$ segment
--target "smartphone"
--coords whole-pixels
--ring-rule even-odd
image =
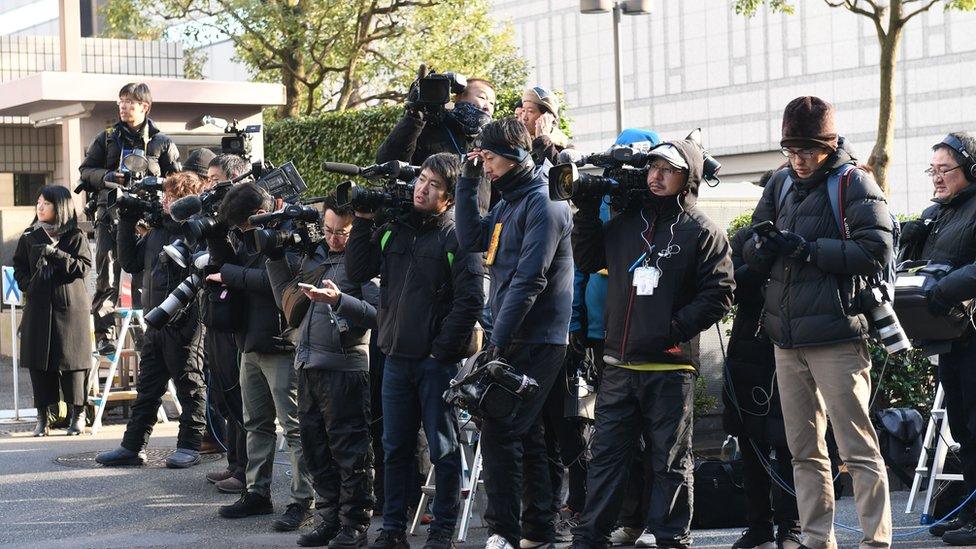
[[[298,287],[303,289],[310,290],[314,290],[319,289],[315,286],[310,284],[304,283],[298,283]]]
[[[753,231],[762,237],[769,237],[773,235],[780,234],[779,230],[772,221],[767,220],[752,226]]]

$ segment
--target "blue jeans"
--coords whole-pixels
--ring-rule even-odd
[[[382,384],[383,424],[383,445],[385,457],[383,528],[389,531],[405,531],[407,524],[407,501],[408,485],[414,477],[410,472],[417,448],[417,434],[422,423],[427,437],[431,462],[434,468],[436,488],[432,508],[434,519],[430,531],[453,533],[457,519],[460,503],[461,461],[458,427],[455,410],[444,401],[442,395],[459,369],[457,364],[442,362],[429,357],[421,359],[401,359],[386,357]]]

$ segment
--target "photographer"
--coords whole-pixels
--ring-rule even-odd
[[[456,233],[462,249],[471,252],[486,251],[491,281],[489,303],[495,321],[486,353],[489,359],[505,359],[517,373],[537,380],[539,393],[522,402],[514,414],[500,419],[486,418],[481,427],[488,504],[483,517],[489,526],[488,548],[518,547],[523,538],[531,543],[546,544],[553,541],[555,517],[541,413],[547,396],[562,367],[567,345],[573,290],[573,264],[570,240],[571,216],[568,204],[550,201],[546,184],[530,156],[531,141],[525,125],[511,117],[486,125],[481,134],[481,147],[468,154],[457,186]],[[477,189],[484,175],[501,194],[501,201],[483,218],[478,212]],[[523,494],[526,508],[519,523]]]
[[[120,120],[97,135],[86,151],[86,157],[80,167],[81,183],[76,192],[83,188],[88,194],[97,193],[95,220],[96,252],[95,256],[96,284],[92,305],[95,326],[96,350],[105,356],[115,352],[115,305],[118,298],[119,267],[116,255],[118,217],[114,207],[117,191],[114,185],[122,185],[127,179],[120,162],[125,154],[137,149],[144,151],[149,163],[149,175],[167,176],[180,170],[179,153],[173,141],[159,130],[147,116],[152,106],[152,98],[148,86],[143,83],[128,83],[120,89],[118,104]]]
[[[159,329],[147,327],[140,353],[139,375],[136,400],[131,409],[131,416],[119,448],[98,454],[95,461],[106,466],[141,465],[147,460],[144,450],[156,422],[158,411],[170,380],[174,382],[182,411],[179,422],[176,451],[166,458],[167,467],[184,468],[200,463],[199,448],[205,427],[205,389],[202,374],[202,343],[204,331],[199,321],[197,301],[193,300],[171,322]],[[188,270],[171,261],[162,248],[181,236],[180,226],[169,216],[169,205],[179,198],[199,193],[202,182],[193,172],[180,172],[165,179],[162,207],[164,214],[161,222],[137,241],[135,227],[143,212],[120,208],[118,241],[119,261],[124,270],[134,275],[143,273],[142,304],[147,311],[160,305],[188,274]]]
[[[289,449],[292,469],[291,500],[284,514],[271,524],[278,531],[295,531],[309,521],[312,498],[311,482],[302,451],[297,414],[298,402],[297,373],[294,369],[294,346],[290,340],[292,334],[276,304],[266,268],[264,255],[255,249],[255,243],[248,233],[254,231],[248,220],[250,216],[275,210],[276,201],[267,191],[252,181],[233,186],[220,202],[217,220],[231,230],[232,243],[226,233],[206,239],[212,262],[220,265],[219,271],[206,276],[207,285],[218,285],[220,293],[229,293],[230,301],[239,300],[238,306],[219,310],[225,315],[240,314],[245,321],[236,323],[234,333],[240,355],[240,388],[243,405],[247,447],[246,488],[238,502],[219,508],[219,515],[225,518],[238,518],[272,513],[273,507],[270,496],[277,439],[275,421],[282,427]],[[275,250],[274,256],[297,266],[299,259],[291,250]],[[294,230],[288,222],[276,228],[282,230]],[[219,314],[212,309],[214,318]]]
[[[226,420],[227,459],[228,465],[226,470],[207,473],[206,477],[220,492],[241,494],[246,488],[246,467],[247,463],[246,432],[244,428],[243,403],[241,395],[240,370],[236,341],[233,333],[209,329],[206,334],[205,345],[209,397]],[[237,155],[221,154],[211,159],[207,165],[204,190],[222,181],[228,181],[248,172],[252,168],[245,159]],[[208,284],[200,294],[204,304],[220,286]]]
[[[689,547],[690,541],[693,460],[691,455],[694,384],[699,362],[698,335],[719,320],[730,308],[735,283],[726,234],[696,207],[704,166],[704,151],[696,141],[687,139],[665,143],[651,150],[647,175],[648,192],[640,205],[621,212],[604,225],[599,215],[602,197],[576,198],[578,211],[574,217],[574,255],[578,267],[586,273],[607,269],[605,365],[598,392],[595,430],[587,482],[587,499],[580,526],[574,530],[574,547],[603,547],[619,513],[624,479],[641,435],[649,447],[653,478],[645,534],[646,547]]]
[[[744,243],[743,256],[751,268],[767,277],[762,325],[775,347],[776,376],[781,400],[788,445],[793,457],[795,485],[804,545],[816,549],[834,546],[834,494],[825,437],[829,415],[840,453],[851,474],[860,524],[863,530],[862,546],[886,547],[891,545],[891,522],[887,475],[868,408],[871,393],[870,358],[866,340],[871,330],[861,302],[862,293],[889,262],[893,252],[893,225],[883,192],[866,172],[856,168],[856,162],[835,130],[833,106],[819,98],[810,96],[795,98],[784,109],[781,146],[791,165],[778,171],[766,186],[752,218],[754,228],[764,223],[766,233]],[[830,186],[832,176],[839,192],[836,218]]]
[[[317,506],[322,519],[314,530],[298,537],[300,546],[328,546],[334,548],[354,548],[364,546],[373,506],[368,369],[368,345],[371,328],[375,328],[379,289],[372,283],[352,283],[346,273],[345,252],[354,217],[350,209],[337,207],[333,196],[325,201],[324,228],[325,237],[313,255],[305,255],[298,270],[282,258],[268,258],[267,268],[276,303],[283,312],[290,326],[298,328],[295,367],[298,372],[299,407],[298,416],[304,455],[318,499]]]
[[[377,312],[379,344],[386,357],[382,386],[383,409],[391,411],[384,421],[385,482],[382,532],[371,548],[406,548],[407,510],[406,484],[416,451],[418,429],[422,425],[426,434],[437,487],[432,508],[434,518],[425,548],[438,549],[450,547],[459,507],[461,464],[456,411],[441,398],[458,369],[458,362],[472,353],[472,331],[484,305],[482,255],[459,251],[453,220],[454,186],[461,169],[457,156],[440,152],[425,159],[414,188],[412,209],[398,213],[397,217],[377,228],[373,220],[375,213],[357,212],[347,247],[346,264],[351,281],[366,282],[378,274],[381,278],[381,302]]]
[[[526,89],[523,93],[517,117],[527,128],[532,138],[532,156],[536,165],[541,166],[547,160],[555,166],[559,152],[570,146],[569,139],[559,128],[559,100],[551,91],[540,86],[534,86]]]
[[[934,204],[925,210],[919,219],[903,224],[902,241],[905,251],[904,259],[927,260],[935,264],[944,264],[953,268],[928,294],[928,308],[934,316],[943,316],[963,302],[976,297],[976,160],[976,136],[963,132],[954,132],[932,147],[933,153],[930,166],[926,173],[932,179]],[[944,391],[947,416],[953,439],[958,443],[966,497],[976,490],[976,410],[972,397],[976,388],[976,341],[970,328],[962,337],[951,342],[951,346],[939,355],[938,378]],[[951,545],[976,545],[976,503],[971,499],[952,520],[932,527],[929,532]]]

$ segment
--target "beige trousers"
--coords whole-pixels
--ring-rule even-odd
[[[829,416],[841,458],[848,468],[853,481],[855,502],[863,535],[860,547],[890,547],[892,538],[891,515],[887,476],[876,433],[870,420],[868,408],[871,395],[870,362],[866,341],[858,341],[795,349],[775,349],[777,381],[780,393],[788,445],[793,455],[794,477],[804,544],[812,549],[833,549],[837,547],[834,535],[834,493],[825,436]]]

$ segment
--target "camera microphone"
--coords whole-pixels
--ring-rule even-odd
[[[201,212],[204,207],[198,195],[189,195],[173,202],[170,206],[170,215],[175,221],[182,222]]]
[[[330,172],[353,176],[358,176],[360,173],[360,168],[354,164],[330,162],[326,162],[322,165],[324,170]]]

